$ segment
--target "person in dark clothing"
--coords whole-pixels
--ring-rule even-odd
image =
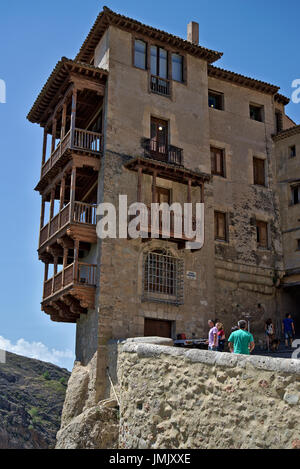
[[[282,322],[282,332],[284,335],[285,339],[285,343],[286,347],[288,347],[290,341],[290,347],[292,347],[292,345],[293,339],[295,335],[295,331],[294,322],[292,318],[290,313],[287,313],[285,318]]]
[[[224,352],[225,340],[225,333],[223,325],[221,322],[217,322],[216,325],[216,326],[218,330],[218,349],[216,349],[220,352]]]

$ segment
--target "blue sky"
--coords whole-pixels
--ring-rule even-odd
[[[42,143],[42,129],[26,121],[26,115],[57,61],[63,56],[74,58],[97,15],[105,3],[94,0],[53,0],[49,3],[37,0],[2,2],[0,8],[1,25],[0,32],[0,79],[5,80],[7,88],[7,104],[0,104],[0,132],[1,180],[0,186],[2,259],[0,273],[1,296],[0,309],[0,345],[21,354],[32,355],[71,368],[75,343],[75,325],[53,323],[40,309],[43,277],[43,264],[37,260],[37,247],[40,210],[40,197],[33,189],[37,182],[40,170]],[[105,2],[108,7],[120,13],[185,38],[187,23],[192,20],[200,23],[200,45],[224,52],[224,56],[216,65],[256,78],[279,85],[282,93],[290,97],[292,92],[291,82],[300,77],[299,43],[298,32],[300,5],[298,0],[253,0],[249,2],[245,0],[199,0],[171,1],[151,0],[151,2],[113,0]],[[291,103],[287,108],[287,113],[300,124],[300,104]]]

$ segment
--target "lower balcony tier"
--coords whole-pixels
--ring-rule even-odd
[[[58,322],[64,322],[75,323],[79,319],[81,314],[87,314],[88,309],[94,309],[95,305],[96,279],[96,265],[79,262],[77,265],[74,263],[67,266],[63,270],[44,282],[44,288],[42,306],[42,310],[47,314],[49,314],[52,320]]]

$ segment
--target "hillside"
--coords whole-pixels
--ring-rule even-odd
[[[54,447],[56,434],[60,425],[60,418],[65,396],[66,386],[71,373],[54,365],[25,357],[7,353],[5,364],[0,364],[0,449],[44,449]]]

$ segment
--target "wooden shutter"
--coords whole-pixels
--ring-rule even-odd
[[[222,149],[211,147],[211,155],[212,173],[217,175],[224,176],[224,150]]]
[[[215,212],[215,239],[227,240],[226,239],[226,214],[222,212]]]
[[[267,248],[268,246],[268,225],[266,222],[258,221],[257,222],[257,241],[259,246]]]
[[[264,159],[254,157],[253,160],[254,181],[254,184],[259,185],[265,185],[265,160],[262,160]]]

